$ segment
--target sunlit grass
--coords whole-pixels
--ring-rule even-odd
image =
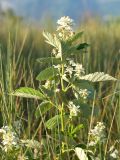
[[[0,123],[1,127],[4,125],[12,125],[14,121],[21,120],[22,122],[22,137],[26,138],[30,138],[37,137],[41,142],[42,136],[43,126],[45,117],[43,117],[42,121],[39,125],[39,121],[35,119],[34,113],[38,103],[37,101],[16,98],[10,95],[12,91],[21,86],[27,86],[35,88],[38,86],[38,82],[35,79],[36,75],[39,73],[43,66],[36,62],[36,58],[50,56],[50,48],[44,43],[44,39],[42,35],[43,29],[37,26],[27,26],[24,22],[20,22],[16,20],[8,20],[3,20],[3,21],[0,25],[0,41],[1,45],[0,60],[0,109],[1,112],[0,117]],[[83,60],[84,65],[87,70],[86,72],[89,73],[98,71],[102,72],[103,71],[108,73],[120,80],[120,44],[120,22],[112,22],[108,24],[104,24],[97,21],[91,20],[83,24],[78,28],[79,32],[83,27],[85,32],[83,37],[90,45],[89,49],[87,50]],[[99,85],[95,85],[97,92],[95,96],[94,103],[98,109],[99,115],[96,119],[92,119],[91,126],[97,121],[104,121],[107,125],[107,131],[109,135],[106,148],[114,143],[112,141],[119,141],[120,135],[120,120],[119,116],[120,112],[120,83],[119,81],[116,83],[103,83]],[[48,137],[48,147],[46,144],[46,150],[47,152],[51,151],[53,155],[57,154],[54,152],[56,145],[52,137]],[[85,140],[87,139],[87,129],[83,129],[81,133],[81,137]],[[52,115],[52,112],[47,115],[47,118]],[[116,143],[118,150],[119,148],[119,143]],[[50,143],[50,142],[52,142],[52,147]],[[80,61],[79,58],[78,56],[78,61]],[[42,148],[41,153],[42,155]]]

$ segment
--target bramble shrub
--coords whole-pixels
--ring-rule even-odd
[[[36,159],[40,157],[40,149],[42,146],[42,158],[46,160],[48,159],[53,160],[53,159],[58,160],[58,159],[65,160],[73,160],[78,159],[83,160],[87,160],[118,159],[118,151],[113,147],[109,150],[107,149],[106,144],[106,133],[105,126],[103,122],[97,122],[96,126],[92,129],[91,123],[93,118],[98,115],[98,114],[94,105],[95,93],[94,86],[91,84],[96,83],[103,81],[116,81],[116,79],[109,75],[102,72],[98,72],[86,74],[82,61],[78,59],[78,55],[85,55],[86,50],[89,45],[85,42],[81,42],[81,38],[84,32],[75,33],[73,30],[73,20],[68,17],[63,17],[57,22],[58,26],[55,34],[51,34],[45,31],[43,33],[45,40],[52,48],[51,56],[43,58],[37,59],[38,63],[48,66],[40,72],[36,78],[39,82],[39,87],[37,90],[33,88],[26,87],[22,87],[14,91],[12,95],[16,96],[29,98],[33,98],[37,99],[39,104],[36,109],[35,114],[36,119],[41,122],[43,127],[42,136],[41,142],[35,141],[40,148],[35,146],[34,142],[27,141],[17,139],[16,143],[13,143],[14,139],[14,134],[12,134],[11,146],[6,149],[8,141],[6,143],[2,142],[2,146],[5,148],[4,151],[7,154],[8,151],[14,149],[14,153],[16,150],[16,158],[19,154],[19,147],[15,144],[20,143],[22,149],[22,145],[24,142],[23,148],[27,145],[27,150],[21,150],[28,159],[35,159],[35,157],[31,158],[32,151],[36,148],[38,155],[36,155]],[[2,131],[2,139],[4,139],[4,134],[8,132],[3,127]],[[90,124],[89,131],[86,129],[89,121]],[[84,139],[81,137],[85,137],[83,133],[87,135],[88,138]],[[32,148],[30,144],[31,144],[32,142]]]

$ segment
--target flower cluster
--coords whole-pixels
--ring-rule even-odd
[[[18,154],[16,154],[17,159],[20,160],[27,160],[28,158],[29,157],[25,157],[27,156],[22,153],[21,155],[21,147],[24,148],[22,147],[26,148],[30,148],[33,149],[34,153],[33,152],[34,157],[38,158],[39,157],[40,143],[37,141],[32,139],[31,141],[30,139],[24,140],[18,138],[18,137],[11,127],[5,126],[1,128],[0,131],[0,146],[3,151],[7,153],[5,154],[9,154],[10,152],[17,151]]]
[[[83,64],[76,63],[71,59],[68,58],[67,61],[68,61],[68,65],[64,65],[65,70],[64,77],[67,77],[68,74],[70,78],[73,76],[76,78],[81,79],[79,78],[85,74],[85,71],[82,65]]]
[[[88,97],[91,92],[86,89],[81,89],[79,90],[79,94],[83,99],[87,99]]]
[[[1,144],[2,149],[6,152],[10,151],[14,148],[19,148],[18,142],[19,140],[15,132],[11,131],[13,130],[7,126],[5,126],[0,129]]]
[[[70,37],[73,36],[74,33],[72,28],[73,24],[73,20],[71,19],[67,16],[65,17],[66,16],[62,17],[57,21],[58,26],[57,29],[58,35],[61,39],[66,40]]]
[[[76,63],[75,66],[75,71],[74,69],[75,73],[75,75],[78,79],[79,78],[86,73],[85,72],[85,71],[82,65],[83,64]]]
[[[69,74],[70,77],[72,77],[72,74],[74,70],[73,71],[73,67],[69,66],[67,66],[65,70],[65,74]]]
[[[89,133],[90,139],[90,141],[88,145],[90,146],[94,146],[99,143],[104,142],[105,138],[105,125],[101,122],[97,122],[97,125],[93,128],[95,129],[91,129]]]
[[[68,60],[71,67],[73,68],[74,74],[75,77],[79,78],[85,74],[85,70],[82,65],[83,64],[77,63],[76,63],[71,59],[66,59]]]
[[[70,118],[74,117],[72,116],[77,116],[80,111],[80,106],[76,106],[71,100],[68,104],[68,107],[70,111]]]
[[[117,149],[116,150],[114,145],[113,144],[110,148],[108,153],[109,159],[116,160],[120,158],[119,155],[119,153]]]

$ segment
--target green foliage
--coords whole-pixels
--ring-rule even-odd
[[[60,115],[55,115],[55,116],[48,120],[45,124],[45,125],[48,129],[52,129],[56,127],[58,124],[59,126],[60,120]]]
[[[49,101],[45,101],[43,102],[39,105],[38,106],[35,113],[36,117],[37,118],[41,117],[41,116],[51,109],[53,107],[51,103]]]
[[[94,72],[96,73],[92,73],[81,77],[82,80],[85,80],[93,82],[106,81],[116,81],[117,79],[109,75],[102,72]]]
[[[95,90],[97,85],[93,87],[91,82],[98,82],[102,81],[111,80],[115,81],[116,79],[109,75],[101,72],[90,73],[92,67],[95,63],[99,64],[95,61],[90,65],[89,65],[86,53],[82,52],[87,50],[88,44],[81,39],[84,32],[79,32],[74,34],[70,34],[61,38],[58,33],[52,34],[44,31],[43,35],[47,43],[52,46],[56,53],[55,54],[51,53],[51,57],[43,57],[38,59],[37,62],[38,62],[45,67],[35,79],[39,81],[34,85],[37,86],[39,82],[39,88],[40,89],[36,90],[32,88],[24,87],[17,89],[12,95],[20,97],[30,98],[34,98],[40,101],[28,100],[26,101],[10,96],[8,100],[6,94],[3,94],[5,90],[2,87],[2,103],[0,103],[6,107],[2,112],[4,116],[9,118],[10,112],[13,112],[14,117],[9,124],[14,125],[14,121],[18,119],[22,121],[23,127],[19,132],[18,128],[14,127],[20,137],[26,138],[39,139],[40,143],[39,144],[40,150],[38,150],[39,158],[48,160],[54,159],[73,160],[78,158],[84,160],[94,159],[97,158],[102,158],[99,156],[104,155],[105,145],[100,143],[94,147],[89,147],[88,144],[90,140],[88,132],[89,132],[89,122],[91,127],[98,119],[102,119],[98,116],[101,110],[103,120],[105,118],[106,114],[105,110],[102,114],[101,105],[103,108],[104,103],[99,103],[100,99],[97,102],[97,98],[98,95],[95,94]],[[30,62],[28,69],[28,74],[24,73],[20,79],[19,85],[25,83],[26,86],[34,86],[32,79],[31,81],[32,71],[32,67]],[[20,152],[18,153],[28,156],[28,158],[32,160],[34,156],[36,150],[32,149],[28,146],[26,149],[25,146],[20,148]],[[78,64],[80,70],[80,63],[84,63],[84,66],[87,66],[87,71],[88,75],[82,74],[78,71],[79,75],[77,78],[75,74],[76,66],[74,65]],[[7,88],[8,84],[7,83],[12,81],[9,72],[5,75],[8,75],[5,87]],[[96,112],[96,108],[99,108],[99,112],[97,114],[98,117],[95,117]],[[99,91],[99,95],[101,95],[101,90],[102,86],[100,84]],[[77,145],[82,142],[85,147],[79,146]],[[16,86],[10,88],[9,94]],[[48,47],[47,49],[43,47],[44,52],[48,51]],[[10,67],[12,63],[10,62],[7,68],[11,68]],[[12,98],[16,100],[14,104],[12,102]],[[111,104],[115,104],[113,97]],[[107,99],[105,105],[109,106]],[[74,61],[74,64],[70,64],[71,60]],[[1,77],[5,80],[4,74]],[[106,150],[106,159],[108,152]],[[72,75],[70,72],[72,67]],[[44,142],[40,139],[44,139],[45,143]],[[2,86],[0,80],[0,87]],[[9,111],[8,109],[7,105],[9,105]],[[19,115],[17,112],[21,111]],[[2,148],[0,151],[3,153]],[[17,63],[16,66],[11,69],[16,68]],[[100,67],[94,69],[94,71]],[[37,67],[37,73],[39,68]],[[17,75],[21,74],[21,69],[19,74]],[[111,106],[108,108],[111,110]],[[4,119],[4,125],[6,122]],[[15,111],[12,109],[16,108]],[[9,76],[10,80],[8,82]],[[26,78],[24,79],[25,74]],[[48,68],[48,66],[52,66]],[[15,74],[11,74],[14,76]]]
[[[82,124],[78,125],[76,126],[78,127],[73,128],[71,133],[72,135],[76,133],[82,129],[83,127],[84,129],[84,125]]]
[[[86,49],[89,45],[86,43],[82,43],[77,46],[77,50],[79,50]]]
[[[83,34],[83,32],[79,32],[75,34],[74,33],[73,37],[70,38],[67,42],[67,43],[71,43],[71,45],[74,41],[75,42],[81,38]]]
[[[90,117],[91,115],[92,109],[90,105],[86,103],[81,102],[81,100],[73,100],[73,102],[76,106],[80,106],[80,111],[82,116],[86,118]]]
[[[76,80],[76,81],[72,83],[75,87],[74,89],[76,90],[79,89],[87,89],[90,93],[88,97],[88,99],[93,99],[95,90],[91,83],[89,81],[83,80]]]
[[[44,70],[40,72],[40,74],[35,78],[40,81],[48,80],[58,75],[59,72],[57,71],[59,70],[53,67],[48,67],[50,68],[47,68]]]
[[[50,44],[51,45],[59,50],[61,46],[61,44],[59,40],[56,36],[57,35],[53,35],[47,32],[43,32],[43,35],[46,39],[46,43]]]
[[[32,88],[26,87],[22,87],[18,89],[13,92],[12,95],[21,97],[30,98],[40,99],[44,99],[45,97],[41,92]]]

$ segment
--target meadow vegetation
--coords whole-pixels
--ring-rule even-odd
[[[55,160],[75,160],[79,159],[84,160],[92,159],[101,160],[119,160],[120,150],[120,78],[120,21],[103,22],[97,20],[91,19],[85,22],[81,22],[75,33],[69,29],[70,33],[61,33],[61,21],[59,21],[59,25],[56,35],[58,36],[53,35],[56,31],[55,27],[46,29],[39,26],[40,25],[28,25],[21,19],[7,14],[5,17],[1,17],[0,24],[0,129],[0,156],[1,160],[22,160],[26,159]],[[105,75],[107,74],[94,75],[91,79],[85,75],[97,72],[103,72],[112,76]],[[114,80],[112,81],[92,83],[95,79],[98,75],[96,81],[98,81],[102,75],[102,80]],[[60,51],[61,43],[64,48],[64,52]],[[46,39],[49,44],[45,43]],[[70,20],[70,28],[72,22]],[[64,34],[68,34],[65,38]],[[65,56],[61,56],[63,52]]]

